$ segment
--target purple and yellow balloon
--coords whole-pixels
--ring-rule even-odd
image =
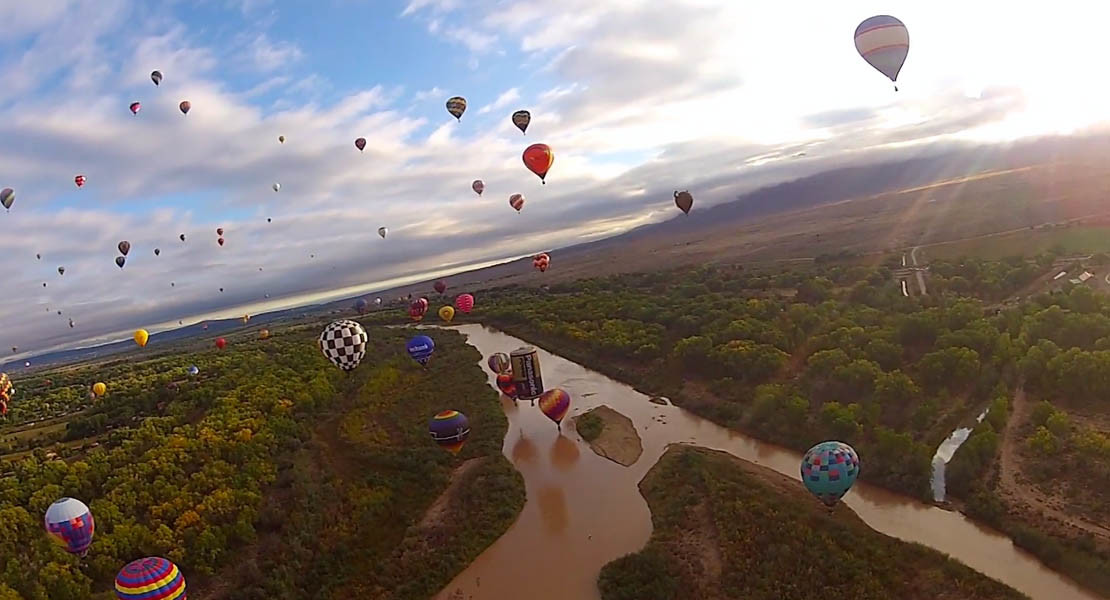
[[[539,399],[539,406],[542,413],[556,423],[561,432],[561,422],[569,410],[571,400],[569,394],[565,391],[559,388],[553,388],[544,392]]]
[[[455,410],[444,410],[433,417],[429,422],[429,431],[433,440],[440,446],[453,454],[459,454],[470,434],[470,428],[468,419],[465,414]]]

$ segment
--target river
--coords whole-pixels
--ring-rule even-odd
[[[953,431],[938,447],[932,461],[932,469],[931,484],[934,500],[942,503],[946,498],[946,468],[961,445],[965,443],[974,429],[970,427],[960,427]],[[989,407],[977,416],[976,422],[981,423],[989,411]]]
[[[603,403],[631,418],[643,443],[643,455],[628,469],[597,455],[567,426],[562,434],[534,405],[500,398],[510,424],[502,450],[524,477],[528,499],[516,522],[437,596],[438,600],[588,600],[600,598],[595,582],[602,565],[643,547],[652,532],[651,515],[637,485],[670,443],[688,443],[724,451],[799,480],[800,454],[721,427],[677,407],[652,404],[646,396],[621,383],[540,349],[539,354],[545,387],[563,387],[573,397],[570,418]],[[963,516],[858,481],[843,501],[874,529],[888,535],[932,547],[1038,600],[1098,600],[1097,596],[1040,563],[1035,557],[1015,547],[1008,538]],[[527,343],[481,325],[455,326],[484,357],[496,352],[508,352]],[[481,364],[493,385],[494,377],[482,359]]]

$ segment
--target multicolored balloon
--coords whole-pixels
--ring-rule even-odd
[[[550,262],[550,256],[546,253],[541,253],[533,258],[533,266],[542,272],[546,271],[548,267]]]
[[[544,392],[539,399],[539,407],[542,413],[557,424],[561,428],[561,422],[569,410],[570,406],[570,397],[567,392],[559,388],[553,388]]]
[[[0,203],[9,211],[14,202],[15,198],[14,190],[11,188],[5,188],[2,190],[0,190]]]
[[[427,365],[435,349],[434,340],[428,336],[424,335],[418,335],[409,340],[406,345],[406,349],[411,358],[423,365]]]
[[[65,271],[65,267],[64,266],[60,266],[57,268],[59,275],[64,275]]]
[[[467,103],[464,97],[456,96],[447,100],[446,105],[447,111],[458,120],[461,121],[461,117],[467,108]]]
[[[808,490],[827,506],[833,507],[850,488],[858,477],[860,465],[856,452],[850,445],[837,441],[825,441],[809,449],[802,458],[800,469],[801,479]]]
[[[459,454],[470,434],[469,421],[465,414],[455,410],[444,410],[433,417],[429,422],[429,431],[433,440],[439,445],[453,454]]]
[[[511,207],[519,213],[521,210],[525,202],[525,197],[521,194],[517,193],[510,196],[508,201]]]
[[[511,363],[508,355],[504,353],[499,352],[491,355],[487,360],[487,364],[492,371],[496,374],[500,374],[509,372],[511,368]]]
[[[261,340],[265,340],[269,338],[270,337],[270,333],[268,329],[263,329],[259,331],[259,339]]]
[[[545,177],[553,163],[554,157],[552,150],[547,144],[534,144],[525,149],[522,155],[523,161],[527,168],[541,178],[541,182],[545,183]]]
[[[188,114],[191,108],[191,104],[188,100],[180,102],[179,107],[180,111],[184,114]]]
[[[84,175],[79,174],[74,177],[74,181],[77,187],[79,188],[83,187],[87,179]]]
[[[443,306],[438,310],[438,314],[441,319],[446,322],[450,323],[453,319],[455,312],[454,308],[450,306]]]
[[[415,321],[421,321],[428,308],[428,301],[424,298],[419,298],[411,302],[409,306],[409,316]]]
[[[498,374],[496,377],[496,384],[498,388],[503,394],[512,399],[516,400],[518,396],[512,372],[511,370]]]
[[[163,77],[162,73],[158,70],[154,70],[151,74],[151,78],[153,82],[156,86],[160,85]]]
[[[477,179],[472,182],[472,190],[481,196],[485,188],[484,181]]]
[[[908,54],[909,42],[908,30],[899,19],[888,15],[877,15],[864,20],[855,30],[854,41],[858,52],[870,65],[896,83],[898,75]],[[895,91],[899,90],[895,84]]]
[[[354,142],[354,144],[359,151],[364,151],[366,144],[366,139],[362,137],[358,137]]]
[[[458,309],[464,313],[470,313],[474,306],[474,296],[468,293],[464,293],[457,296],[455,304]]]
[[[129,108],[133,115],[137,115],[141,108],[141,103],[139,102],[134,102],[130,104]]]
[[[116,596],[118,600],[186,600],[186,583],[183,575],[174,563],[166,559],[158,557],[148,557],[133,561],[120,570],[115,580]]]
[[[693,198],[689,191],[682,191],[680,192],[676,190],[674,193],[674,200],[677,207],[688,215],[693,205]]]
[[[199,369],[196,365],[192,365],[188,368],[188,372],[190,376],[195,376],[199,374]]]
[[[120,252],[125,257],[129,252],[131,245],[129,241],[123,240],[118,243],[117,247]]]
[[[512,114],[511,118],[514,125],[522,131],[522,134],[526,134],[526,130],[530,122],[531,117],[529,111],[525,110],[518,110]]]
[[[82,501],[67,497],[63,497],[57,500],[49,506],[45,514],[44,521],[45,528],[50,537],[63,546],[66,552],[85,557],[92,542],[95,528],[94,520],[88,507]]]

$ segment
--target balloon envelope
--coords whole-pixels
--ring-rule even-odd
[[[474,305],[474,296],[468,293],[466,294],[460,294],[456,299],[456,307],[464,313],[470,313]]]
[[[149,338],[148,332],[144,329],[139,329],[134,332],[133,338],[137,345],[141,347],[145,347]]]
[[[550,419],[558,424],[565,416],[569,410],[570,406],[570,395],[565,391],[558,388],[553,388],[546,391],[540,396],[538,404],[541,411]]]
[[[509,203],[512,208],[519,212],[522,208],[524,204],[525,200],[524,196],[521,194],[512,194],[509,199]]]
[[[366,141],[365,138],[359,137],[353,142],[358,150],[363,151],[366,145]]]
[[[511,118],[514,125],[518,127],[525,134],[530,121],[530,112],[526,110],[519,110],[514,112]]]
[[[125,257],[121,256],[117,257],[116,256],[115,262],[119,268],[123,268],[125,264]]]
[[[198,374],[199,374],[199,369],[196,365],[191,365],[188,369],[188,371],[189,375],[194,376]]]
[[[379,227],[378,229],[378,233],[381,238],[385,239],[388,231],[389,230],[385,227]]]
[[[455,116],[457,120],[460,120],[467,107],[466,99],[458,95],[447,100],[446,105],[447,111],[454,116]]]
[[[854,35],[855,46],[862,57],[873,67],[895,82],[908,54],[909,42],[908,30],[900,20],[888,15],[878,15],[864,20],[857,28]]]
[[[484,190],[485,186],[483,180],[474,180],[472,183],[472,188],[480,197]]]
[[[687,191],[674,191],[674,200],[677,207],[685,213],[688,214],[692,208],[693,198],[691,194]]]
[[[445,410],[435,415],[429,422],[429,431],[433,440],[439,445],[453,454],[457,454],[462,448],[470,434],[470,428],[468,418],[461,412],[454,410]]]
[[[496,374],[500,374],[508,372],[512,366],[508,355],[504,353],[499,352],[493,354],[487,359],[487,363],[491,370]]]
[[[156,86],[159,85],[163,77],[162,73],[158,70],[154,70],[151,74],[151,78],[153,82]]]
[[[96,382],[92,387],[93,393],[97,396],[102,396],[106,393],[107,389],[106,385],[102,382]]]
[[[0,190],[0,202],[6,209],[10,209],[15,200],[15,196],[14,192],[12,188],[5,188],[2,190]]]
[[[191,108],[191,103],[188,101],[182,101],[179,105],[179,109],[183,114],[187,114]]]
[[[125,256],[127,255],[131,247],[130,243],[125,240],[118,243],[117,247],[121,254]]]
[[[442,320],[448,323],[452,321],[454,316],[455,312],[454,308],[450,306],[444,306],[439,309],[438,314]]]
[[[186,584],[183,575],[175,564],[166,559],[158,557],[147,557],[131,562],[120,570],[115,580],[116,597],[120,600],[184,600],[186,596]]]
[[[434,283],[433,287],[436,292],[441,294],[444,293],[447,287],[446,283],[442,280],[438,280]]]
[[[534,144],[525,149],[522,156],[524,164],[530,170],[538,176],[545,182],[545,177],[553,163],[554,157],[551,148],[545,144]]]
[[[139,102],[132,102],[129,107],[131,111],[133,114],[137,114],[141,108],[141,103]]]
[[[92,542],[95,526],[94,520],[88,507],[82,502],[73,498],[63,497],[51,504],[46,511],[44,522],[47,533],[69,553],[82,555],[86,553]]]
[[[365,354],[368,340],[368,335],[362,326],[357,322],[343,319],[335,321],[328,325],[321,334],[318,343],[325,357],[340,369],[349,371],[355,369],[360,363]]]
[[[409,340],[406,345],[406,350],[413,359],[423,365],[427,364],[435,349],[434,341],[429,336],[423,335],[418,335]]]
[[[223,349],[226,347],[227,343],[225,339],[221,337],[222,338],[218,338],[215,342],[215,346],[219,349]]]
[[[512,372],[511,370],[498,374],[496,377],[496,385],[501,392],[509,398],[516,399],[517,395]]]
[[[858,476],[860,468],[859,459],[854,449],[847,444],[837,441],[826,441],[812,447],[802,458],[800,470],[802,480],[808,490],[827,506],[834,506],[851,487]]]

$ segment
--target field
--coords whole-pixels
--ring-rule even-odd
[[[956,242],[924,246],[918,257],[955,258],[970,256],[987,259],[998,259],[1014,256],[1032,256],[1052,250],[1065,255],[1104,253],[1110,252],[1110,227],[1103,224],[1085,222],[1066,226],[1040,228],[1035,230],[1022,230],[1005,234]]]

